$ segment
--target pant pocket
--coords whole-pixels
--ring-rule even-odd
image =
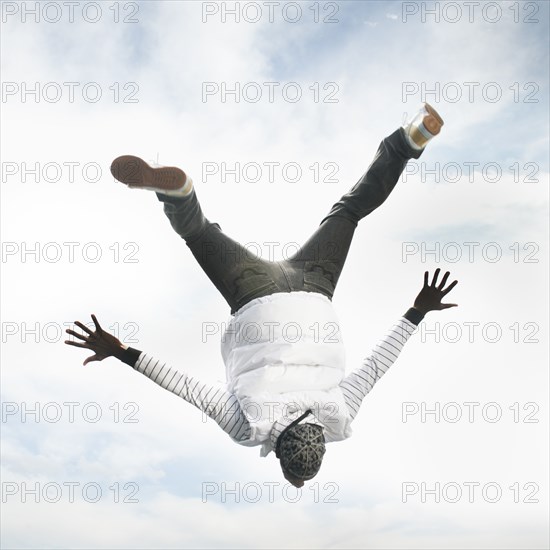
[[[336,264],[327,260],[318,260],[316,261],[306,261],[304,267],[304,288],[309,287],[322,293],[332,298],[335,289],[337,268]]]
[[[231,291],[235,300],[239,307],[243,307],[247,303],[253,299],[269,295],[274,293],[279,292],[279,288],[270,276],[266,273],[255,268],[245,268],[234,281],[232,287]]]

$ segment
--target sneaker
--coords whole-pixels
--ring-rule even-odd
[[[424,103],[421,109],[414,115],[412,119],[403,126],[408,142],[415,150],[423,150],[429,140],[439,133],[444,123],[441,117],[433,107],[427,103]]]
[[[176,167],[162,167],[164,166],[153,167],[138,157],[128,155],[124,155],[116,158],[112,163],[110,168],[113,175],[116,179],[132,188],[151,190],[156,192],[173,196],[184,196],[190,193],[192,189],[192,180],[180,169]]]

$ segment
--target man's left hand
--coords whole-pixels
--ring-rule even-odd
[[[431,284],[429,284],[429,273],[427,270],[424,275],[424,285],[416,299],[413,307],[425,315],[428,311],[441,310],[457,306],[457,304],[451,303],[442,303],[441,301],[445,295],[449,293],[454,288],[458,282],[457,280],[453,281],[447,288],[444,288],[450,274],[449,270],[445,273],[441,283],[437,286],[437,280],[441,270],[437,268],[434,274]]]

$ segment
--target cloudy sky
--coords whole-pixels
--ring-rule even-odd
[[[1,46],[2,414],[2,548],[548,548],[548,2],[201,2],[176,0],[155,2],[2,2]],[[426,99],[441,113],[446,125],[418,162],[411,162],[391,198],[359,225],[333,302],[339,316],[351,372],[414,300],[426,269],[447,268],[460,283],[448,298],[460,307],[429,314],[392,369],[365,400],[350,439],[330,445],[320,474],[299,492],[285,483],[274,455],[260,459],[258,449],[237,446],[211,421],[205,422],[200,412],[114,359],[82,367],[86,352],[63,345],[63,330],[77,320],[88,322],[92,313],[123,341],[211,383],[225,383],[218,334],[205,336],[205,325],[222,328],[229,319],[228,307],[169,224],[154,194],[129,190],[111,178],[108,168],[113,157],[126,153],[182,168],[193,177],[205,214],[232,237],[275,261],[309,236],[333,204],[366,171],[378,144]]]

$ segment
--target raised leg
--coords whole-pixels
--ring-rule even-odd
[[[157,193],[158,199],[164,203],[164,210],[174,230],[184,239],[200,266],[228,303],[232,314],[253,299],[278,292],[288,292],[289,290],[284,273],[278,263],[263,260],[224,233],[219,224],[210,222],[203,213],[195,191],[188,196],[180,199]]]
[[[210,222],[204,215],[191,179],[180,169],[175,167],[152,167],[138,157],[125,155],[114,160],[111,166],[111,171],[115,178],[133,188],[153,190],[157,192],[157,197],[164,205],[164,210],[174,230],[183,238],[205,273],[227,301],[233,313],[252,299],[276,292],[290,292],[284,273],[278,263],[263,260],[223,233],[219,224]]]
[[[301,248],[293,256],[282,262],[282,267],[294,286],[302,285],[303,289],[324,294],[328,297],[332,298],[349,250],[354,233],[359,221],[381,205],[387,198],[396,185],[407,162],[412,158],[420,158],[422,151],[411,147],[405,136],[404,130],[400,128],[382,141],[371,165],[355,186],[338,201],[334,205],[315,232]]]

